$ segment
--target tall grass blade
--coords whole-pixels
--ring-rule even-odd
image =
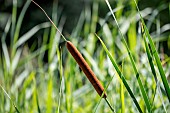
[[[146,26],[141,14],[140,15],[140,11],[136,2],[136,0],[134,0],[134,1],[136,5],[136,7],[140,16],[141,21],[143,26],[144,26],[145,33],[148,39],[151,46],[152,53],[156,61],[156,65],[157,64],[160,75],[163,82],[164,87],[166,91],[167,96],[169,100],[170,103],[170,90],[169,85],[167,79],[165,75],[165,73],[161,64],[161,62],[157,51],[153,41]]]
[[[51,26],[50,33],[49,44],[48,61],[51,63],[55,54],[56,50],[56,47],[59,45],[56,43],[56,39],[60,37],[61,36],[57,36],[56,30],[54,26]],[[52,15],[52,19],[53,23],[57,25],[58,24],[59,24],[57,17],[58,9],[58,2],[57,4],[55,0],[53,2]],[[62,32],[62,29],[59,30]],[[62,17],[61,20],[62,22]],[[54,6],[55,4],[55,8]]]
[[[20,30],[23,19],[25,15],[26,11],[28,8],[31,2],[32,1],[28,0],[27,1],[22,10],[19,16],[18,21],[17,21],[15,30],[14,35],[12,42],[12,47],[13,45],[12,50],[12,56],[11,54],[12,58],[13,58],[15,54],[16,50],[16,47],[14,46],[17,41],[19,37]]]
[[[148,59],[151,69],[152,73],[154,77],[155,83],[156,81],[156,86],[154,95],[151,105],[153,110],[153,105],[156,93],[156,92],[158,88],[158,91],[162,104],[165,111],[166,113],[166,109],[163,99],[160,88],[159,82],[157,78],[156,73],[154,66],[152,59],[153,61],[153,59],[149,50],[149,49],[148,45],[146,41],[146,37],[144,35],[143,33],[143,35],[144,41],[147,55]]]
[[[35,76],[33,76],[34,86],[34,93],[36,104],[37,109],[38,113],[41,113],[41,110],[40,109],[38,97],[36,84]]]
[[[52,77],[53,77],[51,74],[48,82],[47,96],[47,107],[46,105],[47,108],[46,113],[51,113],[52,111],[52,107],[53,109],[52,105],[53,107],[53,101],[52,97],[53,89],[53,81]]]
[[[71,34],[71,37],[78,37],[80,34],[82,30],[84,21],[85,21],[85,14],[84,13],[86,12],[82,11],[80,15],[79,20],[78,19],[77,25]]]
[[[59,93],[58,104],[57,113],[60,113],[60,106],[61,102],[60,104],[62,93],[62,89],[64,82],[63,77],[63,73],[62,60],[62,52],[58,52],[58,56],[60,68],[60,84]]]
[[[9,31],[11,24],[11,18],[10,16],[5,27],[4,32],[1,39],[2,43],[4,43],[6,38],[7,34]]]
[[[98,1],[94,1],[93,4],[92,16],[91,25],[91,30],[89,30],[93,33],[95,33],[97,21],[98,19],[98,9],[99,5]]]
[[[115,16],[113,12],[112,11],[110,4],[108,1],[109,0],[105,0],[109,8],[116,23],[119,30],[119,32],[122,38],[124,44],[128,52],[129,57],[132,64],[132,66],[134,70],[136,77],[137,80],[140,88],[141,93],[143,97],[144,101],[146,105],[146,107],[149,113],[150,111],[151,113],[151,108],[149,99],[147,95],[143,85],[139,75],[139,73],[136,66],[133,58],[129,48],[128,47],[128,46],[124,37],[120,29],[119,25]]]
[[[17,66],[19,62],[22,51],[23,50],[19,49],[16,51],[16,53],[13,59],[12,60],[10,71],[10,73],[12,76],[14,72],[17,67]]]
[[[17,0],[13,0],[12,14],[12,25],[10,35],[11,39],[11,43],[13,39],[12,39],[14,35],[15,28],[16,24],[17,10]]]
[[[156,72],[153,61],[153,57],[150,51],[147,41],[146,36],[144,32],[144,29],[141,23],[142,32],[142,36],[144,40],[146,52],[147,54],[147,56],[151,70],[154,77],[154,79],[156,83],[155,93],[154,96],[151,106],[153,106],[154,101],[156,93],[157,88],[158,90],[159,96],[160,96],[163,107],[166,113],[166,109],[163,99],[160,88],[159,82],[157,77]]]
[[[11,23],[11,16],[8,20],[6,25],[5,28],[4,32],[1,39],[2,47],[2,48],[4,55],[5,60],[7,69],[11,68],[10,67],[10,58],[7,47],[6,42],[5,42],[7,34],[9,31]]]
[[[57,48],[58,44],[57,43],[60,38],[60,36],[61,36],[59,32],[56,32],[54,37],[50,37],[50,40],[51,42],[49,46],[50,46],[49,49],[49,62],[51,62],[55,54],[58,47]],[[63,16],[62,15],[60,23],[58,28],[60,29],[60,32],[62,32],[64,24],[65,24],[66,18],[67,17]]]
[[[31,85],[33,80],[34,80],[35,74],[34,70],[33,72],[31,72],[27,78],[25,80],[23,84],[23,89],[22,89],[24,93],[26,90],[26,88],[30,87],[28,86]]]
[[[121,113],[125,113],[125,107],[124,94],[124,87],[123,83],[119,77],[120,83],[120,88],[121,86],[120,92],[121,106]],[[122,66],[122,74],[123,72],[124,60],[123,59]]]
[[[137,45],[137,38],[136,33],[137,35],[136,30],[136,21],[134,18],[133,21],[131,21],[128,31],[128,39],[129,47],[132,52],[134,51]],[[135,5],[133,1],[130,1],[131,7],[131,13],[132,15],[136,14],[136,9]]]
[[[96,35],[100,41],[105,51],[109,57],[109,58],[111,61],[113,65],[119,76],[127,90],[131,97],[139,112],[142,113],[141,107],[140,106],[138,102],[137,101],[137,100],[134,95],[128,84],[125,79],[124,75],[123,74],[120,70],[117,64],[114,60],[111,54],[108,50],[105,44],[104,43],[97,34]]]
[[[2,43],[2,48],[4,55],[4,57],[6,65],[7,68],[5,68],[9,71],[8,69],[10,69],[10,63],[11,65],[10,60],[10,59],[7,47],[6,43],[4,43],[6,42]]]
[[[20,113],[18,109],[11,98],[3,87],[0,85],[1,88],[8,98],[9,98],[13,105],[17,113]]]
[[[38,55],[38,64],[40,68],[43,69],[44,64],[43,64],[42,60],[43,62],[43,58],[45,55],[45,50],[44,52],[42,46],[39,53],[42,53]],[[42,45],[47,45],[48,42],[49,29],[45,29],[43,35]],[[49,46],[47,46],[47,47],[48,47]],[[44,70],[42,70],[42,71],[43,71]]]
[[[154,67],[152,55],[151,55],[149,47],[146,40],[146,35],[145,37],[143,26],[142,27],[142,34],[144,41],[147,55],[151,69],[154,76],[155,81],[157,84],[158,78],[157,80],[156,72]]]
[[[135,50],[137,43],[137,41],[136,36],[137,38],[136,33],[136,23],[135,22],[131,22],[130,27],[128,31],[128,37],[129,47],[132,52]]]
[[[104,23],[105,25],[111,15],[113,14],[109,11],[106,15],[103,22],[102,22],[101,26],[103,27]],[[123,10],[124,6],[120,5],[121,6],[118,6],[114,9],[112,11],[113,13],[118,12],[122,10]]]
[[[84,36],[87,37],[88,37],[88,35],[90,31],[90,26],[91,22],[90,24],[91,20],[91,13],[92,13],[90,9],[90,5],[91,4],[87,3],[85,5],[85,17],[84,30]]]
[[[38,113],[42,113],[41,112],[39,104],[38,95],[36,90],[36,99],[37,109]]]
[[[30,30],[22,36],[21,36],[17,42],[16,42],[15,46],[16,48],[23,44],[28,40],[37,32],[41,29],[50,27],[51,26],[49,22],[46,22],[42,23],[38,25],[37,25]]]
[[[27,1],[22,10],[20,14],[17,22],[15,31],[14,36],[13,44],[15,44],[18,39],[19,35],[22,22],[25,15],[26,11],[28,8],[31,2],[32,1],[28,0]]]

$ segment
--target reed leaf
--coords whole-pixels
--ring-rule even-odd
[[[100,41],[103,47],[103,48],[107,54],[113,65],[115,69],[123,83],[127,90],[133,101],[137,108],[140,113],[142,113],[141,107],[140,106],[138,102],[137,101],[137,100],[134,95],[127,82],[126,81],[126,80],[123,74],[120,70],[117,64],[113,58],[111,54],[104,43],[98,35],[96,33],[96,35]]]
[[[132,66],[134,70],[136,77],[137,80],[140,88],[141,93],[143,97],[144,101],[146,105],[146,107],[148,111],[148,112],[152,112],[151,109],[151,107],[150,102],[145,90],[139,75],[139,73],[136,66],[135,62],[133,58],[130,50],[122,33],[120,29],[119,25],[115,16],[113,12],[112,11],[110,4],[108,1],[109,0],[105,0],[109,8],[116,23],[119,30],[119,32],[123,41],[124,44],[127,50],[130,60],[132,64]]]
[[[146,26],[141,14],[137,4],[136,1],[137,0],[134,0],[134,1],[136,5],[136,7],[140,16],[141,21],[144,28],[145,33],[149,41],[149,43],[151,47],[152,53],[154,57],[159,71],[163,84],[169,101],[170,103],[170,90],[169,85],[167,79],[165,75],[165,73],[162,66],[160,59],[160,58],[157,51],[153,41]]]

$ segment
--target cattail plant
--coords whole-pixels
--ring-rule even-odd
[[[66,46],[68,50],[74,58],[78,64],[85,74],[86,76],[89,80],[99,95],[102,96],[102,94],[104,90],[104,89],[100,82],[97,78],[96,76],[90,67],[85,60],[81,54],[73,44],[69,41],[67,41],[66,44]],[[106,98],[107,96],[105,92],[104,93],[103,98]]]
[[[31,0],[31,1],[41,9],[47,17],[51,23],[56,29],[60,34],[62,37],[66,42],[66,46],[68,50],[73,57],[76,61],[82,70],[93,86],[94,88],[100,96],[104,98],[112,111],[114,112],[113,108],[112,107],[106,97],[107,97],[106,92],[105,94],[104,88],[94,73],[90,67],[81,54],[78,50],[73,44],[74,43],[72,43],[65,38],[53,22],[49,17],[47,14],[35,1]]]

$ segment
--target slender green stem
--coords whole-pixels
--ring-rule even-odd
[[[113,58],[111,54],[104,43],[101,39],[97,34],[95,34],[100,41],[109,58],[111,61],[115,69],[122,81],[127,90],[133,101],[137,108],[140,113],[143,113],[141,108],[138,102],[133,93],[126,80],[123,74],[120,70],[116,62]]]
[[[139,14],[142,24],[145,30],[145,33],[147,37],[151,47],[152,53],[152,54],[154,57],[159,71],[161,78],[163,82],[164,87],[168,98],[170,104],[170,89],[169,84],[164,71],[161,63],[160,58],[157,51],[153,41],[150,35],[147,27],[146,26],[141,14],[138,6],[136,2],[136,0],[134,0],[135,4]]]
[[[13,41],[12,36],[13,38],[14,34],[16,22],[17,8],[17,0],[13,0],[13,4],[12,13],[12,20],[11,33],[11,43]]]
[[[51,23],[59,33],[66,42],[67,40],[64,36],[56,26],[54,23],[45,11],[42,7],[37,4],[34,0],[31,0],[32,2],[40,8],[49,20]]]
[[[4,93],[5,93],[12,103],[17,113],[20,113],[14,102],[13,102],[11,98],[4,88],[0,85],[0,86]]]
[[[108,101],[106,97],[105,100],[112,111],[114,113],[115,113],[115,112],[109,101]]]
[[[107,5],[108,5],[109,10],[110,10],[115,21],[118,29],[121,36],[121,38],[127,50],[131,63],[136,76],[137,81],[139,85],[141,93],[143,97],[145,104],[147,108],[148,112],[152,112],[151,109],[151,107],[149,99],[147,95],[144,87],[141,80],[139,75],[139,71],[137,69],[135,62],[133,58],[130,50],[127,44],[123,34],[121,31],[120,27],[114,14],[110,5],[109,1],[107,0],[105,0]]]
[[[62,93],[62,88],[63,78],[62,74],[63,75],[62,61],[62,51],[60,51],[59,58],[60,72],[60,83],[59,92],[58,105],[57,113],[60,113],[60,106],[61,102],[60,104]]]
[[[98,107],[104,95],[104,94],[108,88],[114,76],[115,75],[113,75],[110,80],[106,87],[105,89],[104,87],[104,90],[97,105],[93,113],[96,113]]]

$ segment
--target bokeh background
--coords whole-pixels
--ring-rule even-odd
[[[45,113],[57,112],[66,113],[85,113],[89,112],[104,113],[112,113],[104,100],[100,101],[100,98],[91,85],[79,67],[66,49],[64,41],[41,10],[34,4],[26,0],[0,0],[0,85],[2,86],[0,92],[0,113],[15,112],[13,102],[22,113]],[[110,83],[109,87],[106,91],[108,95],[108,99],[115,110],[119,113],[133,113],[138,111],[128,93],[117,75],[113,66],[103,48],[100,42],[97,38],[94,33],[97,33],[102,39],[120,68],[139,103],[143,111],[148,112],[143,99],[130,61],[128,57],[126,48],[122,42],[117,26],[104,0],[35,0],[47,13],[66,38],[72,42],[78,48],[105,88]],[[141,79],[152,106],[152,110],[156,113],[164,112],[167,113],[170,109],[169,102],[155,62],[154,60],[158,82],[156,83],[150,68],[145,49],[144,42],[142,36],[139,15],[133,0],[109,0],[120,26],[120,29],[125,37],[129,48],[132,53],[137,68],[140,74]],[[169,0],[136,0],[144,20],[156,46],[168,81],[170,81],[170,4]],[[11,101],[6,94],[7,92],[11,98]]]

